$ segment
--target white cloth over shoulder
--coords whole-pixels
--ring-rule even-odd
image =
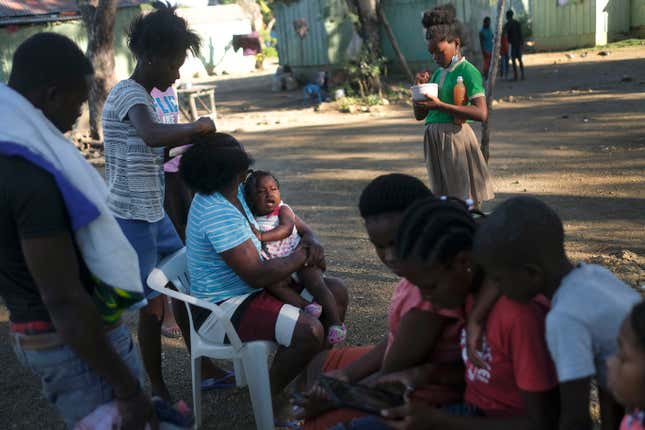
[[[72,143],[46,118],[44,114],[21,95],[6,85],[0,84],[0,115],[3,125],[0,129],[0,154],[21,157],[37,165],[52,174],[60,190],[67,208],[76,242],[83,259],[91,273],[106,285],[141,294],[143,290],[140,278],[137,254],[127,240],[106,204],[107,190],[105,183],[100,175],[84,158]]]

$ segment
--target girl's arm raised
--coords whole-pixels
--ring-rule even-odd
[[[192,123],[186,124],[165,124],[157,122],[152,118],[146,106],[142,104],[137,104],[128,110],[128,117],[143,140],[149,147],[164,147],[171,148],[188,144],[192,136],[198,134],[204,134],[217,131],[214,122],[209,118],[203,117]]]
[[[269,242],[283,240],[291,235],[295,224],[295,214],[288,206],[284,205],[280,207],[278,216],[279,218],[279,225],[273,229],[260,233],[260,240],[264,242]]]

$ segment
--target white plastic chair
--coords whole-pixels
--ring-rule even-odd
[[[187,309],[190,321],[191,359],[193,404],[195,419],[195,429],[202,425],[201,412],[201,358],[206,357],[233,361],[237,387],[243,387],[248,385],[257,429],[262,430],[274,429],[274,420],[268,368],[268,356],[278,347],[274,342],[264,341],[257,341],[242,343],[232,324],[220,307],[212,303],[195,298],[185,293],[190,290],[186,258],[186,249],[182,248],[163,260],[148,276],[147,283],[150,288],[161,293],[183,302]],[[217,344],[201,337],[195,329],[189,304],[207,309],[214,313],[223,325],[230,344]],[[170,280],[181,293],[165,287]]]

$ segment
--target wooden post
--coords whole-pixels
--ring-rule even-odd
[[[497,17],[496,28],[493,51],[488,76],[486,88],[486,101],[489,115],[489,119],[492,112],[492,105],[495,82],[498,70],[501,44],[501,35],[503,27],[504,10],[505,6],[505,0],[498,0],[497,9]],[[489,152],[490,130],[489,121],[488,119],[482,123],[482,132],[481,149],[485,159],[488,162],[490,154]]]
[[[396,39],[388,20],[386,16],[383,12],[382,8],[379,2],[378,9],[378,14],[381,21],[385,29],[392,46],[399,59],[400,62],[411,84],[414,84],[414,77],[410,69],[406,59],[401,50]]]

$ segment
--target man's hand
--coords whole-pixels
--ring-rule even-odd
[[[145,428],[148,423],[150,426],[151,430],[158,430],[159,424],[152,404],[149,398],[141,389],[138,394],[132,398],[127,400],[117,400],[117,406],[122,419],[120,427],[124,430],[140,430]]]

